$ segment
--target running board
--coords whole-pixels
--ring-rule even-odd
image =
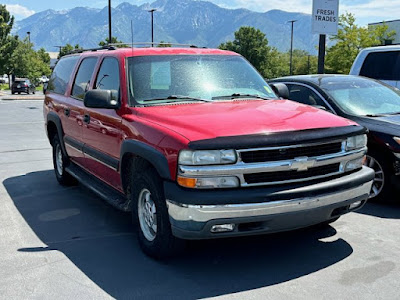
[[[130,210],[128,202],[125,195],[114,189],[108,185],[87,172],[77,165],[72,162],[64,169],[88,189],[95,193],[101,198],[115,208],[119,210],[126,211]]]

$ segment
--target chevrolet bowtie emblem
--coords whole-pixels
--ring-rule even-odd
[[[290,167],[292,170],[301,171],[306,171],[314,166],[316,162],[317,161],[313,159],[309,159],[308,157],[298,157],[300,158],[295,158]]]

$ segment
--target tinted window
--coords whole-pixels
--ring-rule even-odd
[[[79,57],[80,56],[72,56],[68,57],[65,57],[59,60],[55,67],[48,84],[48,91],[52,91],[61,94],[65,94],[71,74]]]
[[[107,90],[111,90],[112,98],[114,100],[119,100],[119,90],[120,86],[119,73],[119,67],[118,60],[114,58],[105,58],[102,63],[100,69],[99,73],[98,73],[95,87],[96,89]]]
[[[245,60],[241,56],[223,55],[165,55],[157,56],[130,57],[128,61],[129,75],[129,84],[132,98],[137,102],[141,103],[154,101],[158,103],[163,101],[167,101],[168,96],[177,95],[181,97],[196,98],[219,101],[221,97],[236,94],[248,94],[277,99],[276,95],[257,71]]]
[[[363,76],[375,79],[386,80],[400,80],[400,51],[392,51],[388,52],[375,52],[368,54],[360,71],[360,75]]]
[[[85,94],[89,88],[91,79],[97,60],[97,58],[92,57],[94,58],[88,58],[84,59],[80,65],[79,69],[76,76],[73,86],[71,96],[81,99],[83,99]]]
[[[315,106],[316,105],[322,106],[327,108],[325,102],[312,90],[311,89],[301,85],[291,84],[287,84],[287,85],[289,89],[289,99],[303,104]]]

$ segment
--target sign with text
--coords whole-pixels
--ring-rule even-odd
[[[312,32],[320,34],[337,34],[338,30],[339,10],[339,0],[313,0],[312,25]]]

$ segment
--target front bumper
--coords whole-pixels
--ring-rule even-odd
[[[374,171],[364,166],[362,169],[354,173],[339,178],[302,187],[298,186],[281,188],[245,189],[238,191],[216,191],[215,198],[225,192],[224,203],[219,203],[221,198],[212,200],[212,191],[207,192],[194,190],[189,192],[186,190],[183,195],[192,195],[191,201],[177,201],[172,196],[177,193],[171,190],[171,186],[165,185],[168,210],[172,227],[173,234],[179,238],[190,239],[216,238],[230,236],[269,233],[290,230],[309,226],[330,220],[351,211],[350,205],[361,200],[361,205],[355,208],[360,208],[368,198],[374,176]],[[234,231],[219,233],[211,233],[211,227],[223,224],[235,224]],[[231,203],[227,202],[227,197],[233,198]],[[198,203],[189,203],[194,199]],[[238,197],[242,197],[241,202]]]

